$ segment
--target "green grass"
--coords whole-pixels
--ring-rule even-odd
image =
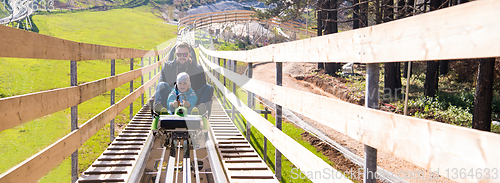
[[[176,27],[167,24],[161,19],[156,17],[149,12],[150,6],[143,6],[132,9],[114,9],[107,11],[78,11],[61,14],[34,16],[33,20],[40,29],[39,33],[53,36],[74,41],[113,46],[141,49],[151,49],[158,45],[161,41],[165,41],[175,37]]]
[[[107,11],[78,11],[62,13],[39,15],[33,16],[33,21],[39,29],[39,33],[70,40],[88,43],[149,50],[157,46],[161,49],[169,45],[164,42],[175,38],[176,26],[169,25],[162,20],[149,13],[151,7],[143,6],[132,9],[115,9]],[[61,111],[7,130],[0,132],[0,157],[3,161],[0,165],[0,174],[41,150],[70,132],[70,109]],[[65,87],[70,85],[69,71],[70,61],[5,58],[0,58],[0,98],[7,97]],[[79,149],[79,164],[80,172],[84,171],[102,152],[107,147],[109,140],[109,123]],[[78,62],[78,82],[81,84],[110,76],[110,60],[101,61],[84,61]],[[79,125],[83,123],[109,106],[109,91],[107,93],[85,102],[79,105]],[[68,158],[43,178],[39,182],[68,182],[70,178],[70,166]],[[124,60],[116,60],[116,75],[129,70],[129,59]],[[128,83],[116,89],[116,103],[130,92]],[[128,108],[116,117],[116,124],[124,124],[128,122]],[[134,114],[140,109],[140,98],[134,102]],[[140,59],[135,59],[134,68],[140,68]],[[134,88],[140,87],[140,78],[134,81]],[[149,65],[146,59],[143,64]]]

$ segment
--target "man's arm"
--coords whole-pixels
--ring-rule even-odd
[[[165,71],[167,67],[167,63],[168,62],[164,63],[162,70],[160,71],[160,75],[159,82],[167,82],[166,77]]]
[[[159,82],[165,82],[169,84],[169,86],[174,87],[173,84],[175,82],[177,73],[173,73],[175,72],[174,66],[175,67],[172,63],[174,61],[169,61],[165,63],[161,71],[160,75]]]
[[[192,87],[195,92],[198,92],[201,87],[206,84],[206,80],[205,75],[203,69],[200,65],[197,65],[195,74],[191,77]]]

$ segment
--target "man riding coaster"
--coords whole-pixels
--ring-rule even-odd
[[[172,88],[176,84],[177,75],[183,72],[188,73],[191,86],[195,93],[198,99],[195,106],[201,109],[207,108],[208,114],[210,114],[212,101],[213,87],[207,84],[203,69],[197,62],[196,55],[190,45],[184,42],[182,42],[173,47],[169,55],[169,60],[163,66],[160,76],[159,82],[157,86],[155,97],[154,106],[155,111],[158,112],[164,107],[169,109],[170,105],[168,102],[168,95],[173,91]]]

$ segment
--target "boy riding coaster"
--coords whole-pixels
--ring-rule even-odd
[[[184,72],[182,72],[177,75],[176,85],[169,95],[167,101],[170,113],[174,112],[176,108],[180,106],[185,106],[183,107],[187,108],[187,114],[191,114],[192,109],[194,108],[197,101],[197,97],[195,91],[191,88],[191,84],[190,79],[188,74]]]

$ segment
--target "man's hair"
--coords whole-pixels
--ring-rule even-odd
[[[188,48],[189,52],[190,50],[190,45],[189,44],[185,42],[182,42],[178,44],[176,50],[176,51],[180,48]]]

